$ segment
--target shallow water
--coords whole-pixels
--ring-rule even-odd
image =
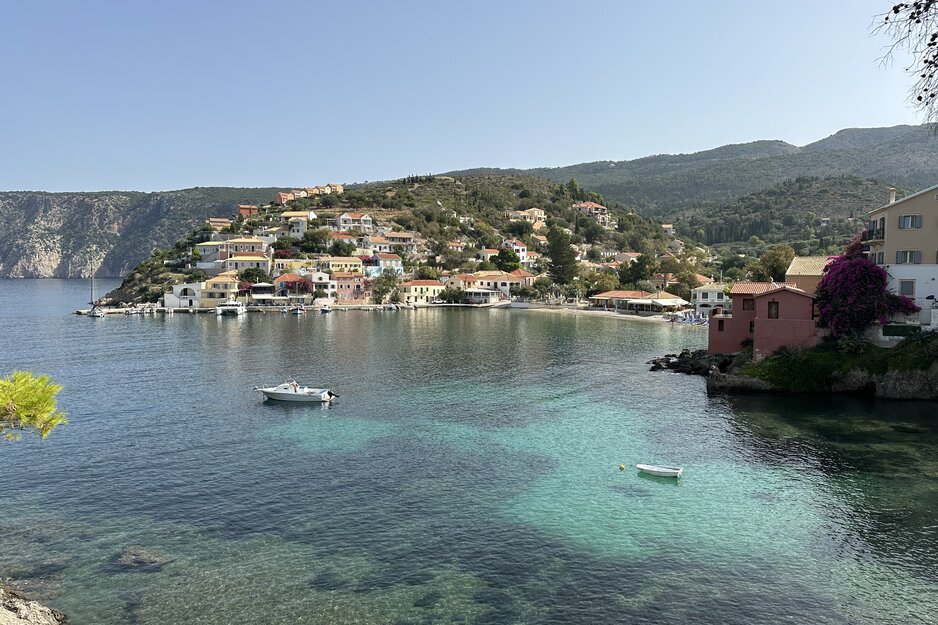
[[[291,316],[252,314],[240,319],[208,316],[81,318],[68,314],[88,300],[84,281],[0,281],[0,372],[23,368],[51,374],[64,387],[59,402],[72,421],[42,442],[30,438],[0,446],[0,469],[5,477],[0,509],[0,574],[83,624],[226,623],[938,623],[938,427],[933,403],[881,403],[839,398],[709,398],[701,378],[648,371],[647,359],[707,340],[699,328],[523,310],[430,310]],[[330,408],[267,404],[251,388],[289,378],[338,389],[342,397]],[[114,565],[117,555],[135,545],[165,555],[165,565],[131,572]],[[631,468],[637,461],[685,465],[681,482],[639,475]]]

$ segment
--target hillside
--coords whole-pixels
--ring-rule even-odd
[[[27,192],[0,192],[0,277],[54,277],[61,278],[88,277],[93,262],[100,265],[96,275],[104,277],[119,277],[150,254],[152,249],[168,246],[210,216],[231,214],[238,203],[268,202],[276,189],[206,188],[153,193],[129,192],[61,193]]]
[[[851,176],[830,177],[801,177],[792,179],[724,205],[690,209],[674,221],[679,234],[710,245],[742,241],[755,237],[768,244],[785,242],[791,244],[802,254],[822,253],[825,248],[832,245],[839,246],[862,229],[867,211],[887,203],[890,184]],[[900,190],[899,197],[905,194]]]
[[[350,186],[340,195],[301,198],[288,203],[288,210],[313,210],[317,217],[311,227],[322,228],[337,215],[351,211],[367,212],[377,227],[414,232],[420,242],[421,252],[407,255],[410,261],[437,256],[443,269],[455,269],[474,263],[475,253],[481,248],[499,248],[506,238],[521,239],[533,250],[539,246],[533,238],[533,224],[511,220],[505,212],[538,207],[546,212],[545,226],[555,225],[572,230],[572,242],[612,252],[624,250],[650,251],[666,246],[666,236],[658,223],[616,206],[609,207],[619,227],[605,230],[596,220],[572,210],[574,202],[589,199],[602,202],[605,198],[585,190],[575,190],[545,179],[527,176],[500,176],[418,176],[392,181]],[[191,231],[170,248],[156,251],[133,269],[119,288],[108,295],[111,301],[155,301],[168,285],[194,279],[199,272],[191,267],[191,247],[211,236],[209,231]],[[280,207],[264,206],[260,215],[251,217],[241,225],[244,233],[279,223]],[[450,241],[462,241],[468,250],[456,253],[447,249]],[[296,241],[296,253],[305,253],[302,242]]]
[[[879,180],[914,191],[936,184],[938,178],[938,139],[929,126],[897,126],[888,128],[848,129],[800,148],[781,141],[758,141],[746,144],[730,145],[692,154],[659,155],[628,161],[602,161],[555,168],[538,168],[526,170],[504,170],[482,169],[456,173],[531,174],[558,181],[576,178],[580,184],[602,194],[608,199],[663,218],[676,219],[686,210],[704,205],[720,205],[796,177],[807,176],[823,177],[847,175]]]

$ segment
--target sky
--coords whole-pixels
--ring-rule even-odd
[[[801,146],[847,128],[921,123],[921,117],[908,103],[907,58],[882,66],[886,37],[870,34],[873,18],[891,7],[892,0],[640,2],[636,0],[444,1],[161,0],[154,2],[87,0],[7,2],[0,13],[0,190],[165,190],[199,186],[301,186],[381,180],[467,168],[559,166],[599,160],[624,160],[665,153],[688,153],[734,143],[777,138]]]

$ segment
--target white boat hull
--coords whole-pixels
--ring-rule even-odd
[[[258,391],[264,394],[265,398],[279,401],[313,403],[323,403],[330,402],[339,395],[328,389],[323,389],[311,388],[291,383],[286,383],[273,387],[254,388]]]
[[[683,467],[674,467],[655,465],[637,464],[636,467],[639,471],[652,475],[664,477],[680,477],[683,472]]]

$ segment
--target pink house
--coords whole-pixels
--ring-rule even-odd
[[[772,354],[783,346],[811,347],[818,342],[819,336],[814,317],[813,296],[789,283],[736,283],[730,291],[733,314],[725,314],[717,308],[709,320],[709,333],[708,350],[713,353],[734,353],[740,351],[742,342],[748,339],[753,341],[754,359],[758,360]]]

